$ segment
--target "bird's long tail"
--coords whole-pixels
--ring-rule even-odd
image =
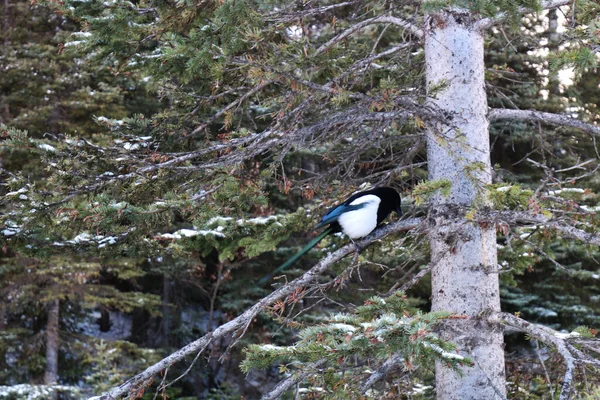
[[[279,273],[290,266],[294,263],[307,252],[314,247],[327,235],[331,232],[331,228],[327,228],[320,234],[308,243],[305,247],[279,267],[274,271],[261,279],[258,283],[262,285],[269,281],[272,277]]]

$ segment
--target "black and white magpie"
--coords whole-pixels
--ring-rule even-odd
[[[316,229],[328,226],[325,230],[311,241],[301,250],[270,274],[260,280],[258,284],[264,284],[273,276],[291,265],[328,235],[340,232],[347,236],[352,240],[362,238],[369,234],[394,210],[400,217],[402,213],[400,196],[395,189],[388,187],[380,187],[354,194],[342,203],[328,210],[316,227]]]

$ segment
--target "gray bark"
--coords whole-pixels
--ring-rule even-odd
[[[58,381],[58,363],[59,341],[59,310],[60,302],[57,298],[48,303],[48,314],[46,336],[46,366],[44,378],[44,383],[47,385],[55,385]]]
[[[556,9],[549,10],[547,15],[548,19],[548,43],[547,47],[551,53],[555,53],[559,49],[560,41],[560,35],[558,32],[558,15]],[[548,78],[549,80],[548,85],[548,89],[551,94],[556,95],[560,95],[560,80],[557,71],[550,70]]]
[[[522,121],[539,122],[545,124],[557,126],[571,127],[596,136],[600,136],[600,126],[587,123],[568,115],[558,114],[532,110],[502,109],[490,109],[488,117],[492,120],[510,120],[514,121],[518,120]]]
[[[491,171],[487,111],[484,76],[484,54],[483,33],[477,29],[471,15],[465,10],[454,9],[430,15],[427,22],[425,40],[426,72],[430,103],[452,117],[452,126],[439,123],[429,126],[427,132],[429,180],[448,179],[452,184],[450,197],[438,195],[432,199],[429,236],[432,262],[432,310],[443,310],[469,317],[465,319],[452,319],[445,322],[440,329],[441,336],[457,344],[460,353],[471,358],[477,365],[463,368],[460,375],[439,362],[436,366],[436,384],[437,398],[447,400],[492,399],[505,397],[505,385],[503,336],[501,328],[479,318],[487,313],[500,311],[497,257],[495,226],[468,222],[463,218],[449,219],[447,211],[457,205],[468,206],[487,205],[483,195],[484,185],[491,183]]]

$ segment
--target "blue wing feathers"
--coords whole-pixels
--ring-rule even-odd
[[[363,203],[362,204],[350,205],[342,204],[334,208],[325,214],[322,219],[319,223],[316,228],[319,228],[326,225],[338,220],[341,215],[347,212],[357,210],[362,208],[367,204]]]

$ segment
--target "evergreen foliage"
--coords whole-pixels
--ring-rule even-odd
[[[242,369],[246,372],[253,368],[267,368],[276,363],[284,363],[286,372],[292,364],[300,368],[307,363],[324,359],[336,364],[337,369],[343,368],[344,373],[336,373],[328,370],[323,378],[322,390],[329,392],[336,387],[334,398],[355,397],[360,396],[360,388],[353,385],[356,376],[366,374],[369,369],[364,362],[357,363],[358,358],[375,362],[379,360],[385,361],[393,354],[400,354],[407,369],[412,370],[421,366],[430,369],[436,359],[453,366],[472,363],[469,359],[452,352],[453,346],[439,338],[433,331],[437,319],[451,317],[446,313],[425,313],[409,308],[403,293],[398,292],[386,298],[374,297],[369,299],[352,314],[336,314],[327,319],[325,323],[304,328],[299,333],[299,340],[294,346],[252,345],[248,347]],[[313,390],[316,382],[312,382]]]

